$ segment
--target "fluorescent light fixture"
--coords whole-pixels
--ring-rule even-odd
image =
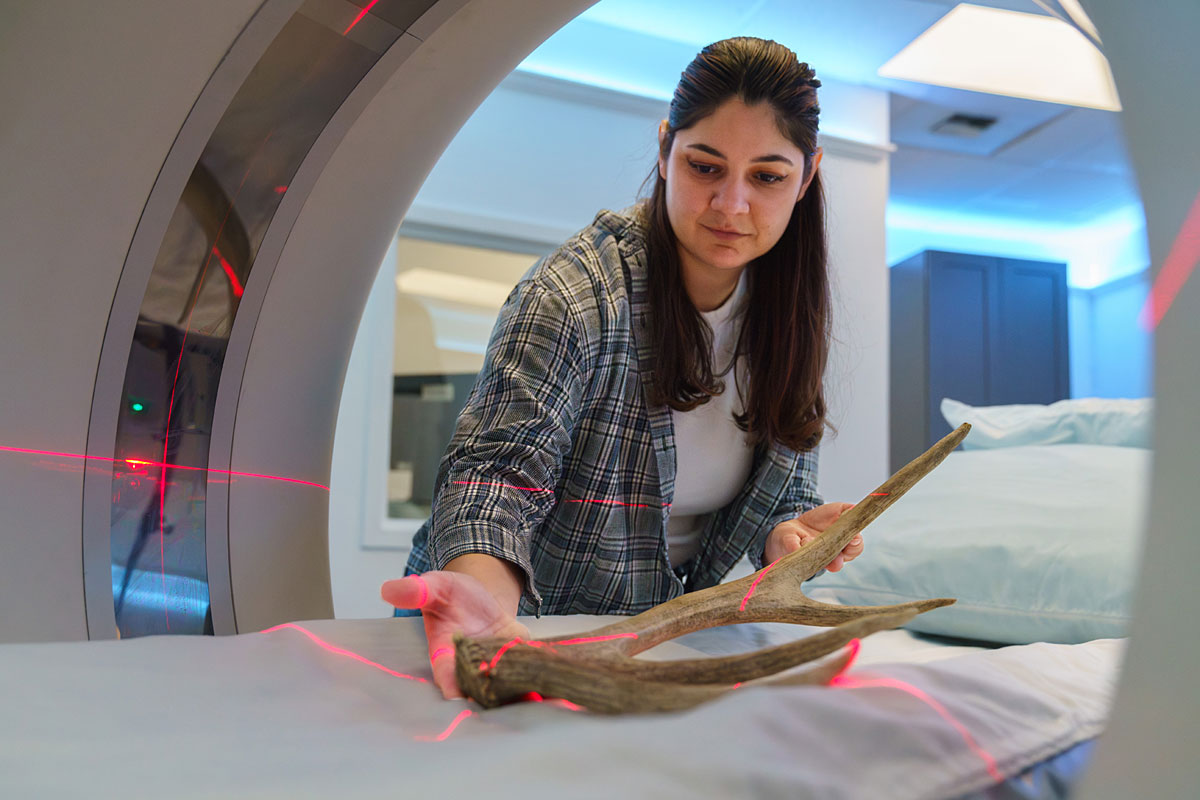
[[[414,268],[400,273],[395,280],[399,291],[412,295],[499,310],[513,288],[501,282],[419,268]]]
[[[1114,111],[1121,109],[1108,61],[1085,35],[1058,18],[964,4],[959,4],[880,68],[879,76],[1014,97]]]

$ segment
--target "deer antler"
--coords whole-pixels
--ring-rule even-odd
[[[741,579],[677,597],[637,615],[583,634],[544,640],[455,638],[457,680],[465,693],[488,708],[534,693],[563,698],[595,711],[610,713],[674,710],[693,706],[731,691],[731,684],[759,679],[827,655],[856,638],[902,625],[920,613],[955,602],[950,598],[914,601],[891,606],[837,606],[812,600],[804,595],[801,584],[840,553],[850,540],[935,467],[960,443],[971,427],[964,423],[838,518],[818,538],[759,571]],[[743,622],[781,622],[830,627],[828,631],[790,643],[749,653],[724,657],[660,662],[633,659],[637,654],[663,642],[694,631]],[[826,683],[849,661],[844,654],[808,671],[759,683]]]

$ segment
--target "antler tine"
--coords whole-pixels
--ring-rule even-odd
[[[821,536],[754,574],[710,588],[682,595],[637,615],[585,634],[599,641],[588,645],[589,653],[634,655],[685,633],[730,624],[750,622],[782,622],[828,626],[870,614],[911,609],[922,612],[954,602],[947,598],[911,602],[892,606],[837,606],[813,601],[803,594],[802,584],[834,558],[850,540],[946,458],[970,431],[970,425],[966,422],[892,476],[867,497],[841,515]]]
[[[789,580],[799,583],[809,578],[831,561],[847,545],[854,535],[860,532],[942,462],[962,441],[971,429],[970,423],[964,423],[936,443],[924,453],[904,466],[865,498],[845,512],[816,539],[781,559],[772,576],[764,577],[764,583]]]
[[[901,611],[864,616],[799,640],[747,653],[722,657],[657,661],[631,658],[617,658],[601,662],[613,671],[650,681],[695,684],[745,682],[771,675],[814,660],[833,652],[853,640],[880,631],[902,626],[920,613],[913,608]]]

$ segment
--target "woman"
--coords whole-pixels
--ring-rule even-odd
[[[405,579],[384,583],[382,597],[399,608],[422,610],[436,682],[448,697],[459,695],[453,674],[451,636],[528,636],[515,613],[636,613],[687,591],[715,585],[744,554],[758,568],[796,549],[828,527],[850,504],[822,504],[816,493],[816,449],[826,424],[821,382],[829,346],[830,317],[816,91],[820,81],[790,50],[774,42],[740,37],[706,46],[683,74],[659,134],[659,153],[650,200],[623,213],[605,212],[521,279],[500,313],[481,372],[440,466],[432,516],[415,537]],[[864,549],[858,535],[827,568],[836,571]]]

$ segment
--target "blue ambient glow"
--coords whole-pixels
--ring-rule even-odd
[[[1053,225],[1029,221],[966,214],[949,209],[891,203],[886,214],[888,264],[894,264],[926,249],[935,249],[1019,258],[1065,261],[1068,265],[1068,283],[1071,287],[1087,289],[1146,270],[1150,263],[1143,213],[1139,205],[1127,206],[1078,226]]]

